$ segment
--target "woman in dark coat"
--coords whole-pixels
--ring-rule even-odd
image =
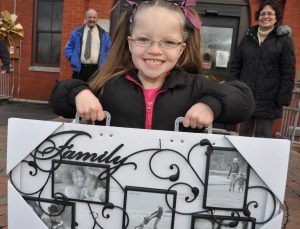
[[[230,68],[230,75],[231,79],[237,79],[246,83],[251,89],[254,95],[255,101],[255,110],[250,119],[240,124],[240,136],[250,136],[271,138],[274,120],[281,117],[282,110],[282,106],[288,106],[290,102],[294,83],[295,71],[295,60],[294,47],[291,37],[291,29],[287,26],[278,26],[281,17],[278,5],[272,1],[264,1],[261,5],[255,16],[258,24],[248,30],[245,36],[240,43]]]

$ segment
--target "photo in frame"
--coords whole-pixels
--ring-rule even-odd
[[[109,202],[105,204],[90,204],[90,202],[75,202],[76,210],[76,229],[102,228],[109,229],[123,229],[124,196],[125,186],[142,187],[151,189],[176,190],[176,209],[174,219],[174,229],[190,229],[192,214],[210,214],[227,216],[231,215],[232,211],[226,210],[203,209],[207,155],[215,147],[234,148],[246,159],[250,169],[249,181],[245,211],[234,211],[234,218],[238,213],[243,217],[250,216],[256,218],[256,228],[273,229],[281,229],[284,213],[280,207],[284,202],[284,196],[289,158],[290,142],[281,140],[210,134],[175,132],[99,126],[45,121],[16,119],[12,118],[9,122],[7,158],[8,188],[8,224],[10,229],[29,228],[47,228],[41,220],[23,198],[24,195],[50,199],[54,199],[59,195],[52,196],[52,177],[55,171],[52,167],[52,161],[59,159],[58,166],[61,160],[71,160],[72,164],[77,162],[109,165]],[[272,166],[265,166],[264,162],[272,159]]]
[[[200,215],[193,215],[192,218],[191,229],[225,229],[229,228],[242,229],[255,229],[255,218],[237,217],[226,216],[222,216],[214,215],[216,216],[208,215],[204,215],[198,214]]]
[[[146,188],[129,186],[126,186],[124,196],[124,208],[126,212],[123,216],[123,228],[146,229],[159,228],[170,229],[174,229],[174,219],[175,213],[169,208],[175,209],[176,205],[177,192],[172,190],[167,190]]]
[[[207,155],[207,160],[205,178],[204,196],[203,207],[208,208],[228,210],[238,210],[242,211],[245,205],[247,200],[247,196],[249,179],[250,167],[247,162],[243,157],[237,150],[233,148],[218,147],[214,147],[211,153]]]
[[[71,200],[82,202],[100,203],[104,204],[108,202],[109,198],[109,165],[88,163],[82,162],[78,162],[61,160],[53,160],[52,163],[53,174],[52,177],[52,197],[61,198],[66,197]]]
[[[75,229],[75,203],[67,202],[62,202],[48,199],[32,197],[27,196],[23,196],[24,199],[33,210],[47,227],[47,228],[51,229],[55,228],[60,229]]]

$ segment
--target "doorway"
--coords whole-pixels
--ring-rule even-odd
[[[250,23],[248,2],[245,0],[199,0],[197,2],[196,9],[200,16],[202,21],[201,38],[202,42],[201,53],[203,64],[202,63],[203,74],[210,78],[220,81],[227,81],[229,77],[229,71],[230,63],[234,55],[237,45],[244,35]]]
[[[232,17],[225,17],[221,16],[217,17],[213,16],[203,16],[202,19],[203,24],[201,32],[201,38],[202,42],[201,46],[202,66],[203,74],[218,81],[226,81],[228,77],[229,73],[229,66],[232,55],[234,53],[237,41],[237,34],[239,19]]]

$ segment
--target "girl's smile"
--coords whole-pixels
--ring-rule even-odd
[[[183,40],[183,24],[181,16],[179,14],[164,8],[158,7],[155,7],[141,10],[135,17],[135,21],[133,22],[132,35],[128,37],[129,48],[132,55],[132,60],[138,71],[138,76],[145,88],[157,88],[161,87],[168,72],[175,66],[185,47],[185,44]]]

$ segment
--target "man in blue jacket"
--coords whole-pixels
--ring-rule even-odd
[[[85,14],[85,24],[76,28],[76,29],[72,31],[70,38],[65,48],[65,55],[68,59],[72,67],[73,71],[72,77],[86,81],[90,78],[90,77],[104,62],[108,54],[110,48],[111,40],[108,33],[103,30],[97,23],[97,12],[93,9],[88,9]]]

